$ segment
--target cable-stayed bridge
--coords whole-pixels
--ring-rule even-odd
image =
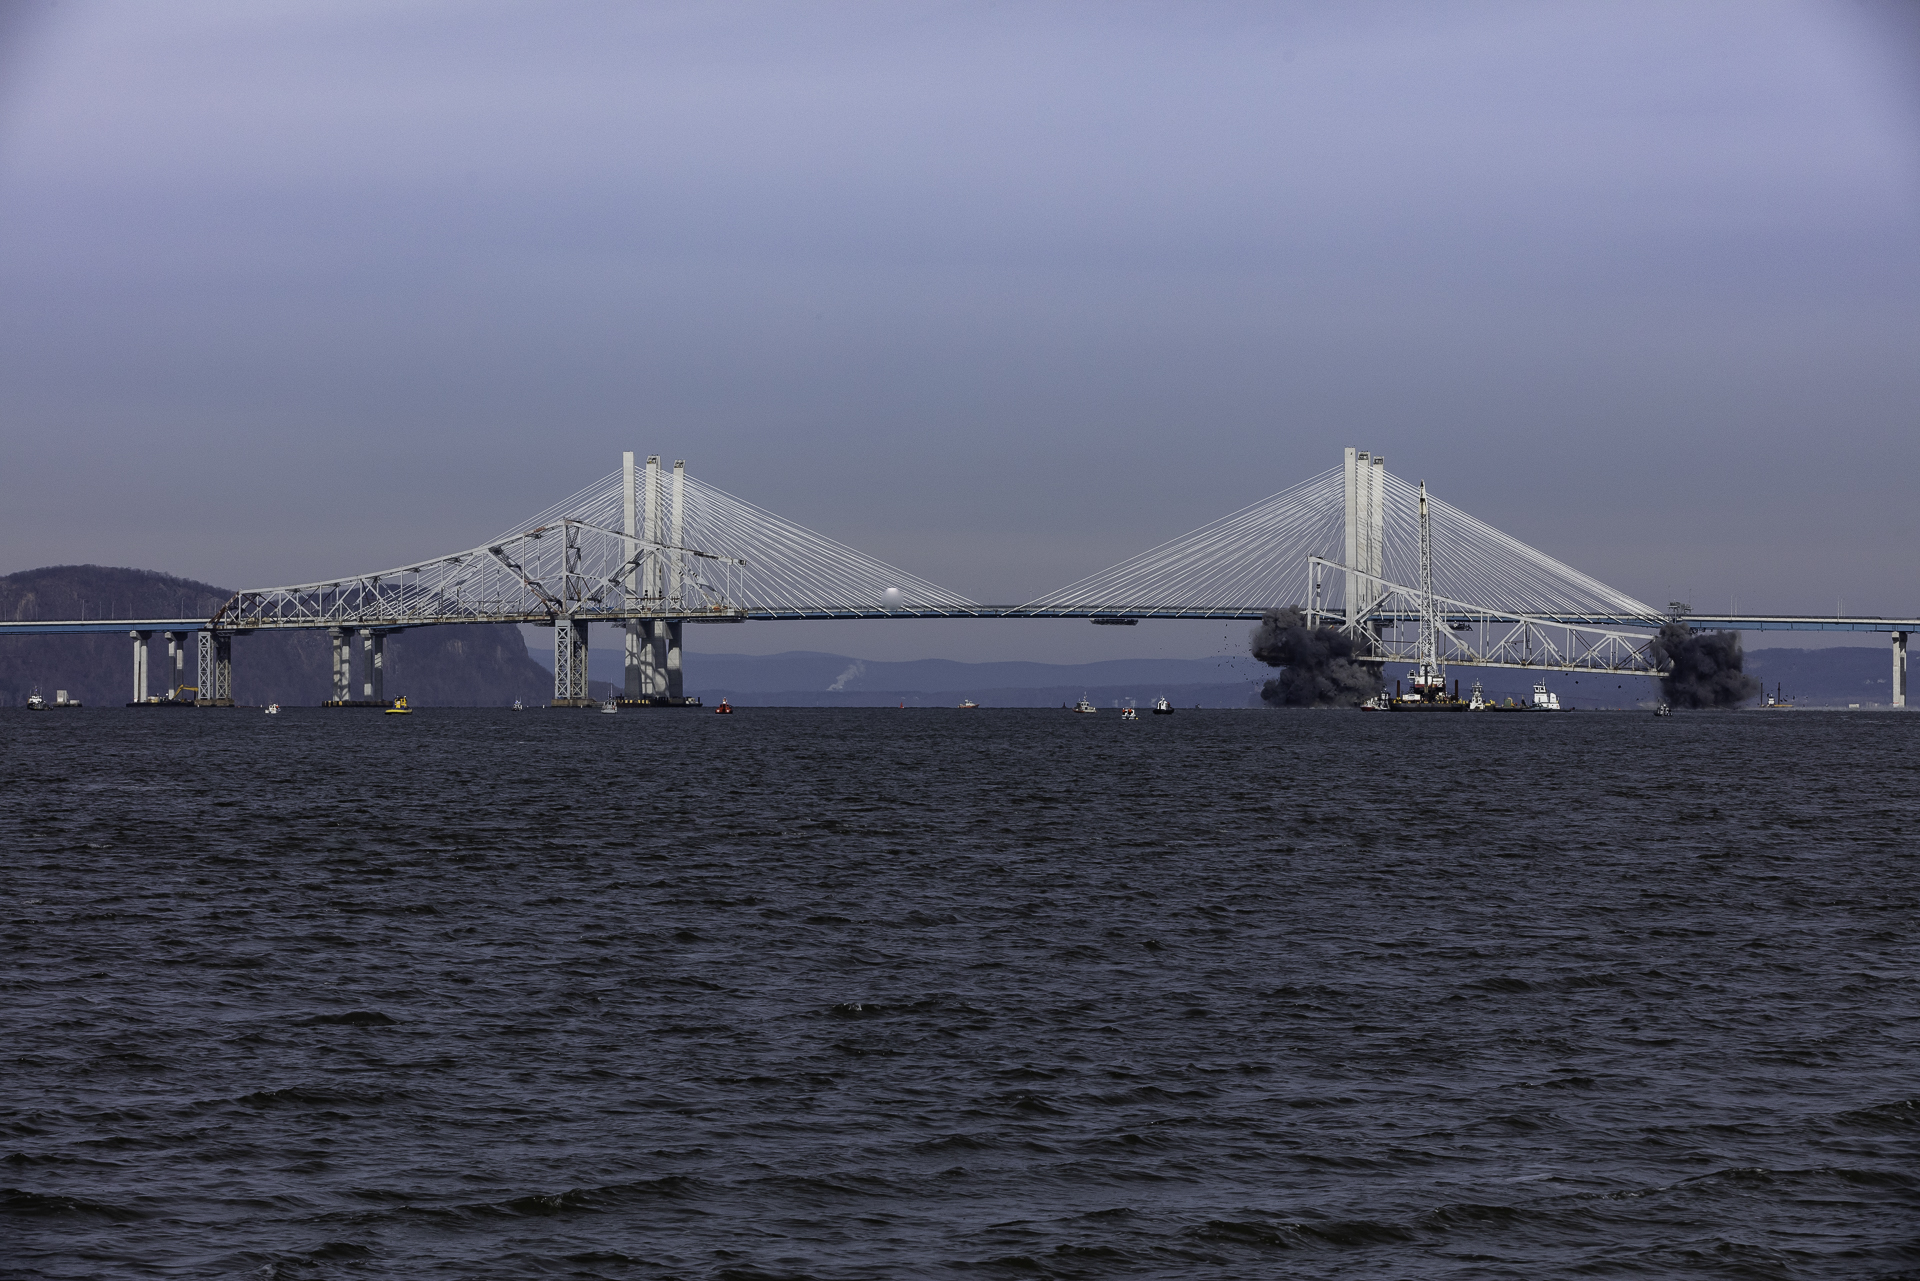
[[[642,704],[683,704],[683,625],[742,621],[908,618],[1083,618],[1109,626],[1156,619],[1257,620],[1273,608],[1298,607],[1309,624],[1345,630],[1365,660],[1414,663],[1417,671],[1464,665],[1654,675],[1661,669],[1649,641],[1676,609],[1657,610],[1521,542],[1385,470],[1384,459],[1349,448],[1340,464],[1231,514],[1033,600],[1006,606],[975,602],[690,476],[683,465],[625,455],[621,469],[476,547],[375,572],[236,593],[209,619],[0,621],[0,634],[126,630],[134,640],[135,702],[149,701],[152,636],[166,636],[169,697],[191,687],[201,703],[231,703],[231,638],[269,630],[324,629],[333,635],[335,704],[383,703],[384,638],[410,628],[456,623],[535,624],[554,628],[555,704],[587,705],[586,640],[593,624],[618,628],[626,646],[626,698]],[[1905,706],[1905,641],[1920,619],[1770,615],[1688,619],[1696,627],[1886,632],[1894,637],[1894,705]],[[198,633],[197,685],[184,685],[188,632]]]

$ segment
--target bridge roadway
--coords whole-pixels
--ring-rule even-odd
[[[1119,626],[1154,620],[1259,622],[1271,605],[1218,610],[1039,610],[1016,606],[983,606],[972,609],[895,609],[803,611],[746,609],[723,616],[698,617],[681,614],[594,612],[580,615],[588,621],[610,623],[671,617],[691,622],[726,623],[749,621],[839,621],[881,619],[1015,619],[1044,618],[1085,619]],[[1920,631],[1920,618],[1869,616],[1688,614],[1684,620],[1695,630],[1781,631],[1910,633]],[[192,617],[151,619],[0,620],[0,637],[33,635],[195,632],[211,627],[210,619]],[[428,621],[393,620],[287,621],[219,628],[238,636],[266,630],[327,630],[342,626],[355,630],[370,626],[390,631],[449,623],[552,624],[551,616],[543,614],[512,614]],[[1652,631],[1668,620],[1640,615],[1537,614],[1528,616],[1539,623]],[[1474,615],[1443,616],[1443,621],[1473,621]],[[1418,621],[1410,616],[1386,616],[1395,621]]]

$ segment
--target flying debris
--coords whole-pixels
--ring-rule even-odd
[[[1671,664],[1660,682],[1665,703],[1682,708],[1732,708],[1763,693],[1762,682],[1744,673],[1742,644],[1739,634],[1733,631],[1694,632],[1677,617],[1663,625],[1649,647],[1657,663]]]
[[[1260,695],[1271,706],[1332,707],[1358,707],[1382,692],[1383,682],[1379,665],[1354,659],[1358,646],[1354,637],[1332,627],[1309,628],[1302,610],[1291,607],[1267,611],[1260,625],[1251,632],[1251,653],[1257,660],[1282,669],[1279,675],[1265,682]]]

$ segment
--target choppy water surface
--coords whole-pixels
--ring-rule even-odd
[[[83,712],[0,718],[4,988],[0,990],[0,1269],[6,1276],[895,1277],[904,1275],[1517,1277],[1592,1276],[1910,1277],[1920,1273],[1920,1076],[1915,815],[1920,717],[1799,714],[1398,717],[1343,713],[1186,712],[1159,720],[1012,711],[472,712]]]

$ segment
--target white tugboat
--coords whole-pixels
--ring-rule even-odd
[[[1557,694],[1547,689],[1544,679],[1534,684],[1530,711],[1558,711],[1562,710]]]
[[[1174,711],[1168,698],[1162,695],[1155,702],[1152,709],[1152,715],[1172,715]]]
[[[1072,709],[1075,713],[1084,714],[1094,714],[1098,710],[1088,699],[1084,692],[1081,698]]]

